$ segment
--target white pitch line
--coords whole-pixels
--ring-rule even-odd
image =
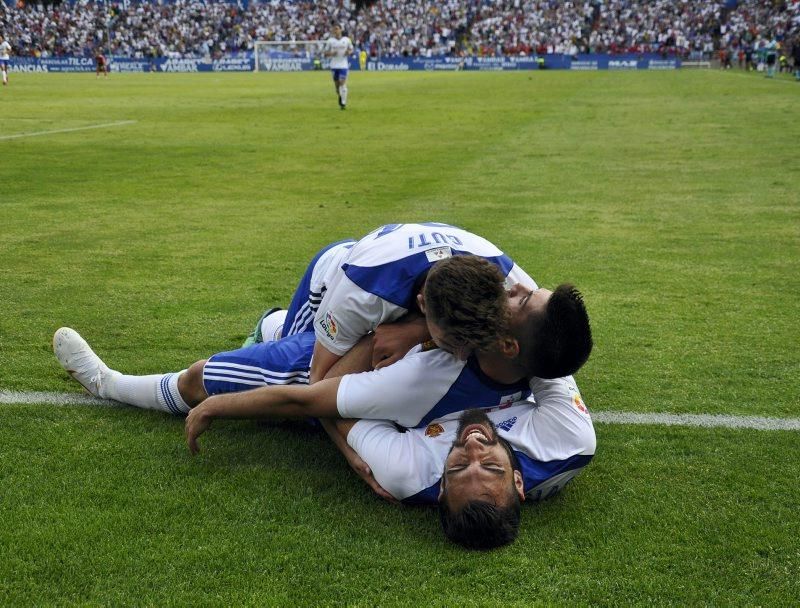
[[[0,390],[0,404],[6,405],[23,404],[38,404],[62,406],[65,405],[94,405],[122,407],[124,405],[114,401],[101,399],[88,394],[26,391],[12,391]]]
[[[691,414],[643,413],[602,411],[592,413],[593,421],[600,424],[624,424],[670,426],[713,427],[733,429],[740,429],[800,431],[800,418],[779,418],[748,416]],[[83,405],[125,407],[118,402],[96,398],[87,394],[71,393],[11,391],[0,390],[0,404],[10,405],[17,404],[40,404],[61,406],[68,405]]]
[[[53,134],[67,133],[86,130],[105,128],[133,124],[138,122],[135,120],[128,120],[124,121],[119,121],[110,123],[106,123],[81,127],[36,132],[16,134],[14,135],[0,136],[0,140],[8,140],[26,137],[30,137]]]
[[[795,431],[800,430],[800,418],[777,418],[748,416],[697,414],[640,413],[603,411],[604,412],[592,412],[592,421],[603,424],[629,424],[652,425],[705,427],[716,427],[733,429],[742,428],[760,430],[788,430]]]

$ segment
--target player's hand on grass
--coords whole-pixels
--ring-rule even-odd
[[[370,487],[378,496],[391,503],[398,504],[397,500],[377,482],[368,464],[352,449],[345,452],[346,458],[351,467]]]
[[[208,409],[206,406],[210,399],[207,399],[205,402],[191,410],[188,415],[185,422],[185,431],[187,443],[191,454],[196,455],[200,450],[197,440],[211,425],[212,419],[208,414]]]

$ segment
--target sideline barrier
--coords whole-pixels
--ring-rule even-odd
[[[467,71],[494,71],[547,69],[592,71],[597,70],[673,70],[680,67],[680,60],[676,58],[665,58],[658,54],[602,55],[598,54],[573,56],[551,54],[553,55],[514,57],[470,57],[410,58],[394,57],[367,61],[367,71],[407,71],[411,70],[444,71],[462,70]]]
[[[657,54],[596,55],[582,55],[574,56],[553,54],[541,56],[507,57],[442,57],[422,58],[388,57],[367,60],[366,71],[496,71],[545,69],[590,71],[599,70],[673,70],[681,67],[681,61],[676,58],[666,58]],[[110,72],[221,72],[228,71],[245,72],[254,70],[254,58],[251,52],[227,55],[219,59],[187,58],[175,59],[169,58],[139,59],[123,57],[110,57]],[[45,58],[13,57],[10,62],[10,72],[95,72],[95,63],[92,57],[59,57]],[[275,58],[262,61],[258,70],[287,72],[310,71],[315,69],[312,60],[297,58]],[[351,71],[358,71],[358,63],[351,60]]]

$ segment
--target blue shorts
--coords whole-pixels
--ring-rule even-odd
[[[1,59],[0,60],[0,67],[4,69],[7,69],[9,66],[9,60]]]
[[[286,320],[282,329],[282,337],[304,332],[314,332],[313,321],[320,302],[324,294],[311,291],[311,280],[315,266],[324,253],[336,246],[343,243],[354,242],[351,238],[327,245],[316,254],[309,264],[293,296],[287,312]]]
[[[346,80],[348,73],[348,69],[331,69],[333,81]]]
[[[306,332],[271,342],[259,343],[232,351],[215,354],[206,363],[203,370],[203,384],[208,395],[237,392],[270,385],[308,384],[309,370],[315,339],[314,332]]]

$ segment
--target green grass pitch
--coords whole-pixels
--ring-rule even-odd
[[[588,406],[596,411],[733,414],[793,418],[799,417],[800,175],[796,162],[800,84],[739,73],[681,71],[669,73],[352,73],[348,111],[340,112],[327,73],[199,75],[16,75],[0,95],[0,391],[80,392],[51,355],[50,336],[61,324],[77,328],[112,367],[133,373],[176,371],[211,353],[238,346],[263,308],[286,303],[310,256],[322,245],[390,222],[436,220],[454,223],[486,236],[504,248],[545,287],[569,280],[583,289],[592,318],[597,350],[577,378]],[[215,424],[196,459],[188,455],[179,419],[131,408],[0,404],[0,605],[262,606],[267,605],[794,605],[800,597],[800,435],[796,432],[597,424],[598,454],[587,471],[550,502],[525,506],[519,541],[506,549],[484,554],[463,552],[443,540],[433,510],[396,507],[375,499],[326,440],[300,424],[268,426],[236,421]]]

